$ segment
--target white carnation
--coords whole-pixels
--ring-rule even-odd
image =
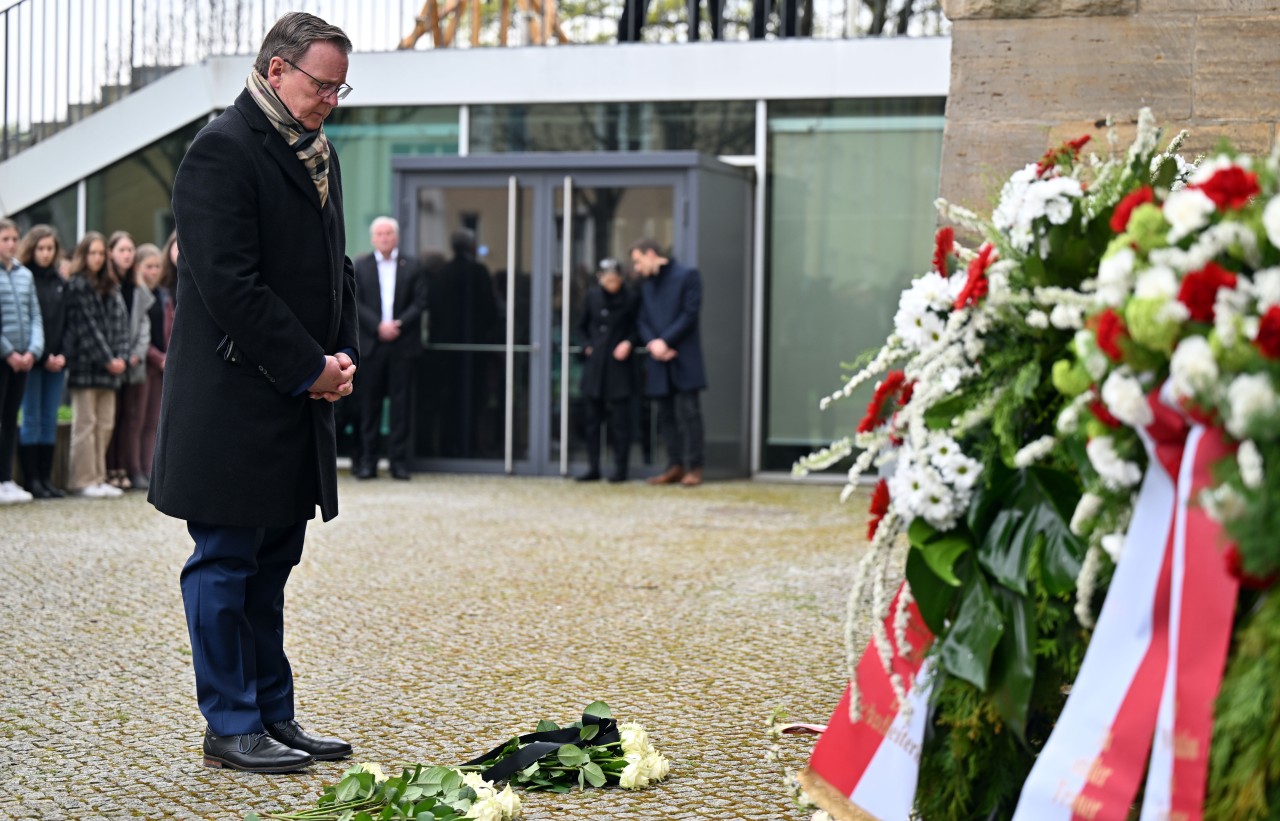
[[[1121,490],[1138,484],[1142,478],[1142,469],[1136,464],[1122,459],[1116,451],[1112,437],[1108,436],[1099,436],[1090,440],[1086,446],[1086,452],[1092,465],[1106,487],[1112,490]]]
[[[1112,415],[1128,426],[1134,428],[1144,428],[1154,420],[1154,415],[1147,402],[1146,393],[1142,386],[1126,367],[1111,372],[1102,386],[1101,395],[1102,400]]]
[[[1079,409],[1076,405],[1072,404],[1064,407],[1057,419],[1056,427],[1059,432],[1065,434],[1071,434],[1078,430],[1080,418],[1080,413]]]
[[[1048,328],[1050,323],[1049,316],[1041,310],[1033,309],[1026,316],[1026,321],[1029,327],[1040,329],[1044,329]]]
[[[1186,236],[1199,230],[1208,224],[1209,218],[1216,209],[1214,202],[1199,189],[1186,188],[1172,193],[1166,198],[1163,208],[1165,219],[1171,226],[1168,236],[1168,242],[1176,243]]]
[[[1121,306],[1128,297],[1132,286],[1132,278],[1136,257],[1135,253],[1130,247],[1123,247],[1102,260],[1099,265],[1097,281],[1097,291],[1098,299],[1102,304],[1114,307]]]
[[[1153,266],[1143,271],[1138,275],[1135,286],[1134,297],[1141,299],[1160,299],[1171,300],[1177,296],[1179,289],[1179,283],[1176,273],[1171,269],[1165,266]]]
[[[1249,489],[1256,490],[1262,487],[1264,480],[1264,468],[1262,456],[1253,440],[1246,440],[1240,446],[1237,453],[1237,459],[1243,483]]]
[[[1245,374],[1235,378],[1227,389],[1227,403],[1229,409],[1225,425],[1228,432],[1237,439],[1246,439],[1250,428],[1256,422],[1274,416],[1276,412],[1277,397],[1271,385],[1270,377],[1264,374]]]
[[[1049,316],[1050,323],[1056,328],[1066,330],[1073,330],[1080,329],[1083,325],[1083,310],[1078,306],[1059,303],[1054,306]]]
[[[1268,239],[1274,247],[1280,247],[1280,196],[1272,198],[1265,207],[1262,214],[1262,220]]]
[[[1280,304],[1280,268],[1273,267],[1261,270],[1255,273],[1253,279],[1253,284],[1257,302],[1257,309],[1259,314],[1265,314],[1270,308]],[[1272,203],[1280,201],[1278,196]]]
[[[1182,400],[1191,398],[1198,394],[1211,392],[1219,376],[1219,370],[1208,341],[1202,336],[1190,336],[1180,341],[1172,356],[1170,366],[1170,381],[1169,386],[1174,400]]]

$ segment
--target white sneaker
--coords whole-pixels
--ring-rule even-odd
[[[113,486],[105,483],[102,483],[97,486],[102,498],[113,498],[122,496],[124,491],[119,488]]]
[[[23,489],[15,483],[11,481],[0,483],[0,504],[13,504],[29,502],[33,500],[33,495]]]
[[[90,499],[104,498],[104,495],[101,491],[101,485],[90,485],[73,493],[80,498],[92,498]]]

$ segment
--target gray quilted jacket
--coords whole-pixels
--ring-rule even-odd
[[[0,358],[8,357],[13,352],[23,353],[30,352],[39,360],[44,350],[43,322],[32,274],[26,267],[12,260],[12,267],[7,269],[0,264]]]

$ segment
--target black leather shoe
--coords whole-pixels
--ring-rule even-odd
[[[376,467],[366,464],[361,464],[356,467],[353,472],[355,478],[362,480],[368,480],[376,477]]]
[[[390,470],[391,477],[395,480],[406,481],[410,480],[410,472],[405,468],[397,466],[393,466]]]
[[[282,744],[307,753],[316,760],[332,760],[344,758],[352,754],[352,747],[348,742],[335,738],[322,737],[306,732],[296,720],[287,720],[266,725],[266,730],[271,737]]]
[[[575,477],[575,481],[584,482],[597,481],[602,478],[600,472],[597,470],[591,470]]]
[[[619,483],[626,482],[628,478],[626,472],[616,472],[609,476],[607,481],[611,483]]]
[[[258,773],[282,773],[298,771],[311,765],[314,761],[313,756],[306,752],[281,743],[265,733],[256,733],[239,735],[217,736],[207,729],[203,745],[204,765],[208,767],[225,768]]]

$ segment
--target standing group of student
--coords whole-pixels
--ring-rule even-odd
[[[152,244],[136,245],[128,232],[116,231],[109,238],[96,231],[86,232],[67,259],[55,230],[46,225],[34,225],[21,239],[15,222],[0,219],[0,407],[0,505],[65,496],[52,479],[59,409],[68,393],[72,416],[66,492],[89,498],[115,498],[131,488],[146,489],[151,467],[166,352],[175,308],[173,289],[178,251],[176,236],[171,236],[163,250]],[[22,484],[13,481],[15,450]]]

